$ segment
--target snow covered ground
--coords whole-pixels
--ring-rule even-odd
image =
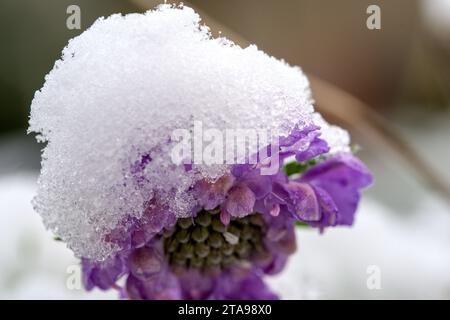
[[[77,272],[76,267],[78,263],[69,249],[62,243],[54,240],[52,234],[45,230],[39,216],[34,212],[30,202],[35,193],[37,175],[23,173],[7,176],[0,176],[0,299],[70,299],[113,298],[117,296],[114,292],[106,293],[98,291],[88,294],[81,290],[71,289],[66,284],[72,275]]]
[[[362,203],[357,221],[353,229],[339,228],[330,230],[320,237],[314,230],[298,230],[299,251],[290,261],[286,272],[269,281],[283,297],[295,299],[299,298],[308,299],[322,298],[337,299],[450,299],[450,253],[448,249],[450,242],[450,216],[446,208],[431,200],[407,218],[395,214],[378,202],[366,198]],[[379,275],[379,289],[373,286],[373,277]],[[433,213],[428,210],[434,208]]]

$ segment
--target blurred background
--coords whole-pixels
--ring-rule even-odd
[[[291,260],[285,273],[269,280],[272,287],[285,298],[300,299],[396,299],[401,298],[424,299],[450,299],[450,191],[450,0],[341,0],[192,0],[183,2],[198,11],[215,36],[223,35],[243,46],[253,43],[266,52],[291,64],[301,66],[310,77],[317,109],[330,121],[348,128],[361,149],[359,154],[375,173],[376,185],[366,192],[354,227],[330,230],[321,235],[311,229],[298,230],[299,251]],[[29,107],[35,91],[42,87],[45,77],[69,40],[87,29],[98,17],[118,13],[144,12],[161,2],[148,0],[39,0],[1,0],[0,8],[0,298],[108,299],[117,297],[114,292],[86,292],[70,285],[71,276],[76,275],[77,259],[42,226],[39,216],[33,212],[30,202],[35,191],[40,165],[40,151],[43,146],[36,143],[34,137],[26,134]],[[76,4],[81,9],[81,29],[70,30],[66,27],[67,7]],[[381,11],[381,30],[369,30],[366,25],[368,5],[378,5]],[[380,286],[373,288],[369,284],[374,269],[380,277]]]

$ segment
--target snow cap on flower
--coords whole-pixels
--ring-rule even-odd
[[[97,260],[109,257],[123,248],[123,233],[136,224],[147,225],[127,240],[132,245],[146,242],[152,235],[179,218],[190,216],[200,201],[191,190],[198,184],[214,182],[230,170],[228,165],[198,166],[193,171],[174,164],[170,158],[172,147],[171,134],[178,128],[191,129],[194,120],[200,121],[206,126],[223,130],[230,128],[249,128],[270,130],[273,135],[289,139],[293,131],[315,126],[316,132],[323,123],[314,113],[308,80],[298,67],[293,67],[262,52],[253,45],[243,49],[224,38],[212,38],[207,27],[200,24],[200,18],[191,8],[164,5],[143,14],[115,15],[97,20],[89,29],[70,41],[52,70],[46,77],[44,86],[36,93],[31,106],[30,131],[38,133],[38,138],[47,143],[44,149],[38,192],[33,204],[45,224],[67,243],[77,256]],[[228,213],[243,216],[248,207],[258,202],[258,192],[243,184],[234,186],[225,207]],[[348,148],[346,133],[342,131],[338,142],[329,144],[337,136],[322,130],[322,136],[315,134],[297,146],[306,150],[312,139],[324,139],[332,152],[341,147]],[[210,209],[222,201],[228,189],[221,194],[214,193],[214,198],[203,199]],[[277,204],[273,202],[270,206],[272,214],[278,214]],[[309,152],[323,152],[324,144]],[[231,186],[223,177],[223,188]],[[245,198],[239,205],[231,200]],[[118,267],[113,275],[121,273]]]

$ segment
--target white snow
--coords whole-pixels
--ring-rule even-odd
[[[80,275],[79,260],[74,257],[72,252],[61,242],[55,241],[51,232],[46,231],[39,216],[34,211],[31,205],[31,200],[36,191],[36,175],[24,172],[0,176],[0,288],[0,299],[102,299],[117,298],[117,293],[112,291],[102,292],[98,290],[88,293],[82,288]],[[71,280],[71,275],[79,286],[67,286],[67,282]]]
[[[351,228],[341,228],[329,229],[322,236],[315,230],[297,229],[298,250],[291,258],[286,269],[274,278],[266,277],[269,283],[284,299],[450,299],[450,255],[448,250],[450,243],[450,216],[446,205],[430,195],[424,194],[420,205],[413,212],[403,213],[395,213],[389,208],[369,198],[362,201],[355,225]],[[373,285],[373,276],[379,275],[380,288],[368,286],[367,282]]]
[[[224,173],[224,166],[204,167],[187,175],[182,166],[174,166],[170,159],[172,144],[167,141],[175,129],[191,129],[194,120],[220,130],[239,128],[266,129],[276,136],[286,136],[296,124],[307,125],[313,121],[313,108],[308,80],[298,67],[292,67],[281,61],[267,55],[253,46],[242,48],[223,38],[212,39],[206,27],[201,25],[199,16],[190,8],[162,5],[158,9],[141,14],[115,15],[97,20],[89,29],[70,41],[52,70],[46,77],[43,88],[36,92],[31,108],[30,131],[39,133],[38,139],[47,142],[44,152],[38,190],[34,203],[35,209],[42,217],[45,225],[64,240],[77,255],[101,260],[118,249],[103,239],[124,217],[141,215],[146,202],[157,196],[180,217],[185,216],[195,201],[186,190],[197,180],[204,177],[214,179]],[[150,155],[152,159],[141,173],[145,186],[138,186],[132,172],[132,167],[139,163],[144,155]]]

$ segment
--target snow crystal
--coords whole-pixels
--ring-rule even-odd
[[[146,203],[156,196],[180,217],[186,216],[194,201],[187,191],[197,179],[203,177],[214,179],[225,171],[221,165],[196,172],[186,172],[184,166],[176,166],[170,161],[171,133],[178,128],[191,128],[193,121],[200,121],[212,128],[225,129],[241,128],[268,129],[275,135],[286,136],[297,123],[311,123],[314,114],[308,80],[298,67],[293,67],[264,53],[253,46],[242,48],[223,38],[212,38],[207,27],[200,24],[200,18],[191,8],[164,5],[143,14],[115,15],[97,20],[89,29],[70,41],[52,70],[46,77],[44,87],[36,93],[31,107],[30,132],[39,132],[38,139],[47,143],[42,156],[42,167],[37,196],[34,200],[35,209],[43,218],[45,224],[67,243],[76,255],[96,259],[103,259],[119,249],[105,240],[105,236],[127,217],[141,217]]]
[[[330,149],[328,153],[330,155],[332,155],[344,152],[351,152],[350,143],[350,137],[349,133],[345,130],[335,125],[330,124],[318,113],[313,113],[313,121],[316,125],[320,127],[321,134],[320,138],[326,141]]]

